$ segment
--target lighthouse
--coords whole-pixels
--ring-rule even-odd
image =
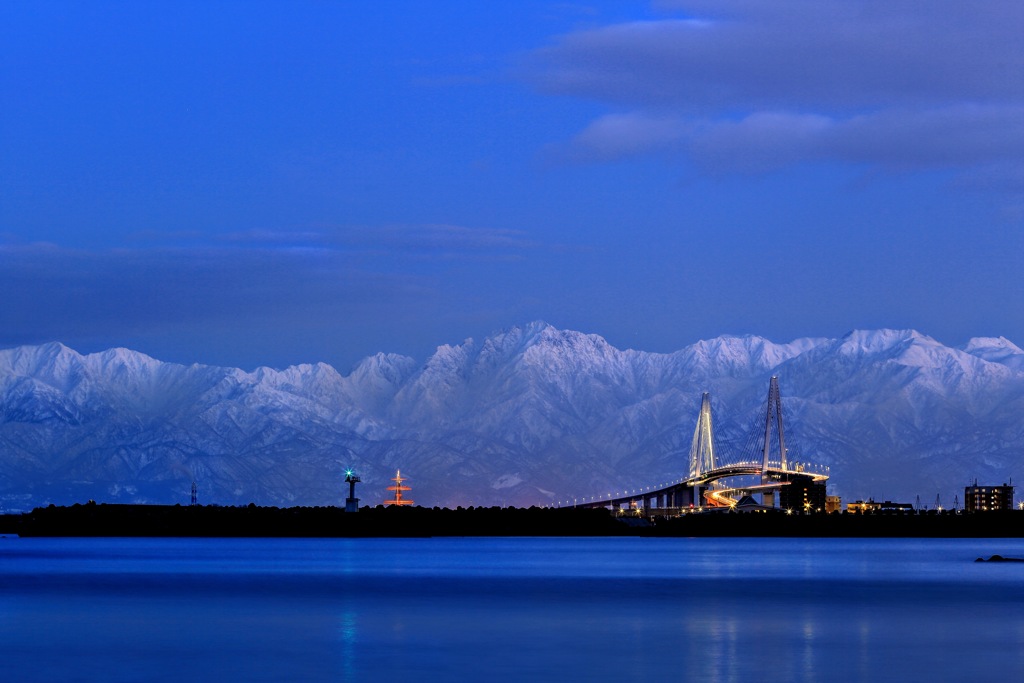
[[[349,468],[346,472],[345,482],[349,484],[349,495],[346,499],[345,504],[345,512],[358,512],[358,507],[359,499],[355,497],[355,485],[361,481],[360,477],[354,474],[355,473]]]

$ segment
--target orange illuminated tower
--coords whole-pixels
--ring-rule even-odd
[[[394,491],[394,499],[384,501],[384,505],[395,505],[399,506],[408,505],[413,505],[412,499],[405,499],[401,496],[403,491],[411,491],[411,488],[402,484],[405,478],[401,477],[400,470],[396,470],[396,477],[392,478],[396,485],[387,487],[387,491]]]

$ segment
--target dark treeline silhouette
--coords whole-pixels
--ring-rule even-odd
[[[155,536],[236,537],[400,537],[453,536],[637,536],[860,537],[1024,537],[1024,512],[1012,511],[971,514],[915,514],[911,513],[786,515],[781,513],[715,513],[649,520],[633,517],[618,517],[603,509],[545,508],[482,508],[364,507],[354,514],[335,507],[256,507],[122,505],[90,503],[63,507],[50,506],[19,515],[0,515],[0,532],[25,536]]]
[[[127,505],[91,504],[40,508],[21,515],[6,515],[0,522],[0,532],[29,536],[158,536],[237,537],[390,537],[443,536],[561,536],[611,535],[628,533],[629,529],[604,510],[521,508],[481,508],[455,509],[412,507],[365,507],[353,514],[336,507],[259,507],[252,504],[246,507]]]

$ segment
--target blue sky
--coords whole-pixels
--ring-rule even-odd
[[[953,345],[975,336],[1003,335],[1024,346],[1024,4],[1014,1],[710,0],[570,2],[246,2],[6,2],[0,9],[0,346],[59,340],[83,352],[128,345],[165,360],[255,367],[324,360],[344,371],[365,354],[391,350],[424,359],[434,347],[536,319],[604,336],[617,346],[665,352],[722,333],[755,333],[783,342],[800,336],[837,336],[853,328],[912,327]]]

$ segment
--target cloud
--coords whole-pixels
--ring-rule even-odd
[[[153,244],[183,244],[195,247],[209,247],[274,250],[317,250],[325,252],[366,252],[423,257],[466,258],[483,258],[506,255],[547,246],[533,239],[525,231],[510,229],[469,227],[447,224],[406,224],[377,226],[320,226],[315,229],[291,230],[256,229],[211,235],[191,232],[140,232],[132,236],[132,241]]]
[[[330,234],[329,241],[337,245],[353,247],[363,247],[424,255],[437,254],[451,255],[455,254],[470,255],[510,253],[540,247],[539,243],[529,237],[527,233],[519,230],[487,228],[474,228],[445,224],[424,224],[420,225],[397,225],[378,227],[349,227],[337,229]]]
[[[757,2],[750,0],[680,0],[659,5],[678,16],[661,20],[623,23],[563,35],[525,59],[522,75],[544,93],[593,99],[614,109],[585,127],[568,145],[570,158],[596,161],[633,155],[670,152],[688,156],[705,168],[732,170],[765,170],[806,161],[823,160],[870,164],[891,168],[967,167],[997,163],[1022,163],[1024,131],[1024,4],[999,0],[977,2],[889,0],[851,3],[840,0]]]
[[[77,347],[140,346],[155,353],[172,352],[171,360],[221,362],[226,358],[275,362],[282,351],[308,350],[315,344],[330,348],[325,339],[344,336],[352,320],[367,320],[379,315],[399,321],[433,305],[438,285],[437,273],[406,273],[399,264],[369,262],[344,253],[225,247],[84,250],[28,245],[0,248],[0,294],[6,303],[0,310],[0,347],[56,339]]]
[[[638,154],[657,152],[671,152],[694,133],[694,124],[682,118],[667,116],[652,116],[639,111],[621,114],[611,114],[600,117],[578,134],[561,154],[570,159],[585,161],[592,160],[612,160]]]
[[[328,227],[297,231],[256,231],[203,237],[190,233],[148,233],[114,249],[75,249],[53,244],[0,243],[0,347],[57,340],[85,350],[124,345],[138,348],[172,361],[238,364],[284,364],[320,358],[347,365],[352,353],[418,349],[414,340],[449,317],[467,314],[478,297],[503,301],[495,306],[511,306],[519,294],[502,283],[517,279],[527,256],[553,250],[520,231],[443,225],[411,225],[385,227]]]
[[[344,292],[373,300],[375,290],[387,291],[412,281],[400,273],[385,274],[358,269],[356,262],[339,254],[307,254],[256,249],[184,248],[77,250],[48,244],[0,248],[0,291],[7,301],[0,318],[5,329],[27,329],[21,322],[29,319],[57,327],[71,318],[100,330],[105,324],[143,325],[159,321],[200,322],[206,319],[242,318],[303,305],[303,301],[318,303]]]
[[[699,164],[709,169],[751,171],[772,170],[796,163],[828,161],[843,161],[898,170],[925,168],[942,169],[1024,159],[1024,107],[981,107],[970,105],[934,110],[888,110],[846,118],[832,118],[820,115],[779,112],[756,112],[737,121],[718,121],[701,127],[700,132],[689,140],[690,153]]]
[[[1013,164],[1024,157],[1024,106],[993,106],[961,105],[932,110],[888,110],[843,118],[818,114],[777,111],[757,111],[737,119],[689,119],[684,117],[650,116],[640,112],[606,115],[593,122],[560,152],[564,157],[582,161],[609,160],[650,153],[688,157],[707,171],[762,172],[808,162],[846,161],[896,170],[998,165],[1005,177],[1013,177]]]
[[[787,108],[796,104],[833,109],[915,104],[938,105],[954,99],[981,102],[1020,101],[1024,87],[1024,4],[992,0],[965,5],[959,2],[846,2],[842,0],[822,0],[813,3],[673,2],[696,18],[624,23],[567,35],[533,55],[531,76],[535,83],[548,91],[614,102],[680,106],[697,111],[719,110],[737,106]]]

